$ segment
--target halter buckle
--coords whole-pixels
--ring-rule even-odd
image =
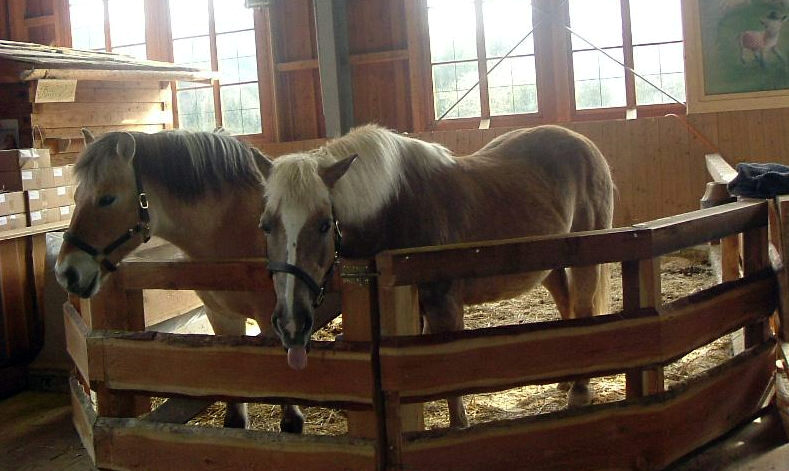
[[[140,208],[143,209],[147,210],[149,206],[149,204],[146,193],[145,192],[141,192],[138,197],[139,203]]]
[[[322,286],[315,299],[313,302],[313,308],[316,308],[320,306],[323,302],[325,298],[325,286]]]

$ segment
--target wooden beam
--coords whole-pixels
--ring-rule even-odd
[[[320,74],[321,96],[327,137],[339,137],[347,133],[353,125],[353,95],[348,42],[346,0],[314,0],[313,5],[317,34],[318,59]]]
[[[728,183],[736,177],[737,172],[720,154],[714,153],[714,154],[705,154],[706,166],[708,171],[714,182],[724,183]]]
[[[409,51],[406,49],[398,49],[396,50],[354,54],[349,55],[349,63],[354,66],[409,60]],[[318,59],[308,59],[302,60],[277,63],[275,66],[276,72],[289,72],[319,68],[319,64]]]
[[[19,80],[28,81],[46,79],[64,79],[110,81],[156,81],[165,82],[175,80],[203,82],[219,78],[218,73],[209,71],[197,72],[175,71],[140,70],[129,69],[125,70],[85,69],[50,68],[35,68],[26,70],[19,76]]]
[[[608,469],[663,469],[679,458],[721,436],[759,411],[763,392],[767,389],[774,370],[774,343],[756,348],[680,388],[649,398],[603,405],[532,418],[497,422],[465,429],[423,433],[408,438],[403,445],[403,469],[428,469],[432,471],[473,471],[492,468],[517,469],[528,463],[529,470]]]
[[[331,464],[341,464],[342,470],[355,471],[367,471],[375,469],[375,441],[337,437],[297,435],[247,430],[151,423],[130,419],[111,419],[99,418],[95,426],[96,464],[101,469],[123,470],[170,471],[177,469],[196,471],[234,470],[261,471],[267,470],[288,471],[299,471],[324,469]]]
[[[667,364],[743,325],[769,316],[775,308],[776,282],[771,273],[763,271],[759,275],[714,287],[662,307],[657,310],[635,315],[612,314],[592,318],[509,326],[433,335],[383,339],[381,352],[382,382],[385,390],[399,392],[402,402],[430,400],[452,394],[493,391],[529,384],[549,383],[572,378],[608,375],[648,365]],[[491,367],[492,358],[505,360],[495,362],[496,368]]]
[[[97,419],[96,412],[92,406],[90,397],[88,397],[79,381],[73,375],[69,380],[73,416],[72,417],[73,424],[83,446],[94,463],[96,459],[94,444],[93,429]]]
[[[89,366],[88,345],[87,340],[90,335],[89,329],[80,315],[70,302],[65,302],[63,308],[64,314],[66,350],[74,363],[80,375],[87,381],[89,377]]]
[[[161,260],[140,259],[123,261],[120,265],[118,272],[123,286],[127,289],[206,290],[243,291],[258,291],[271,293],[273,303],[274,298],[272,281],[269,275],[265,259],[231,260],[175,260],[169,259]]]
[[[313,342],[307,370],[299,371],[288,369],[284,351],[278,341],[256,337],[239,337],[204,335],[187,335],[146,332],[119,334],[95,331],[88,341],[88,351],[91,361],[89,368],[91,380],[100,382],[113,391],[130,391],[145,392],[154,395],[179,395],[195,397],[238,398],[283,402],[290,399],[306,403],[319,403],[362,408],[370,408],[372,385],[369,344],[346,344],[344,349],[332,346],[332,342]]]

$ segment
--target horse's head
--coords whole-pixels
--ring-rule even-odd
[[[55,266],[55,271],[58,283],[70,292],[86,298],[97,293],[104,276],[115,269],[115,264],[147,238],[150,231],[148,222],[147,201],[133,166],[136,145],[135,139],[131,134],[123,132],[109,133],[96,141],[88,130],[83,130],[87,146],[77,164],[78,185],[75,196],[75,209]]]
[[[355,159],[356,155],[341,160],[327,167],[320,167],[314,156],[307,154],[296,154],[282,157],[273,162],[259,154],[257,160],[266,181],[266,197],[265,208],[260,221],[260,227],[266,235],[269,269],[273,277],[277,301],[271,321],[272,325],[288,352],[288,362],[291,367],[302,370],[306,365],[306,353],[313,327],[314,310],[322,300],[324,288],[330,277],[336,259],[340,235],[330,195],[335,183],[343,176]]]

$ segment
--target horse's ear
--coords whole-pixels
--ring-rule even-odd
[[[94,136],[90,130],[86,128],[82,128],[81,131],[82,134],[86,145],[90,144],[95,141],[95,137]]]
[[[136,147],[136,143],[134,137],[130,133],[126,132],[122,132],[118,134],[118,140],[116,146],[116,151],[118,155],[122,157],[128,161],[132,160],[135,154]]]
[[[329,188],[333,188],[336,183],[347,171],[358,156],[358,154],[354,154],[331,165],[331,166],[319,168],[318,173],[325,185]]]
[[[250,147],[256,164],[265,179],[268,179],[271,173],[273,166],[273,161],[270,159],[258,149],[254,147]]]

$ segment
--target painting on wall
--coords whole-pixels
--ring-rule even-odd
[[[686,50],[685,54],[687,83],[688,109],[689,113],[781,107],[789,106],[789,0],[683,0],[683,20]]]

